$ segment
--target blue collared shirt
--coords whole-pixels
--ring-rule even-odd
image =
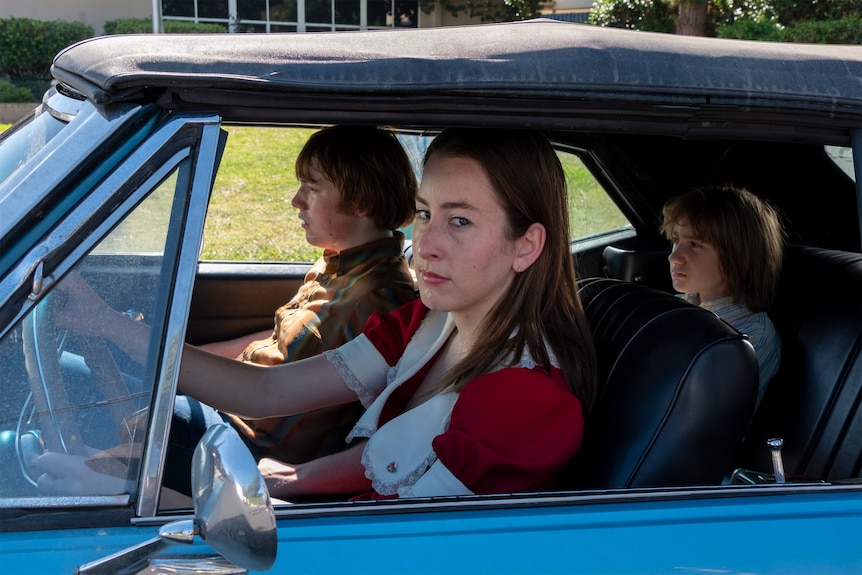
[[[732,297],[728,296],[705,302],[701,302],[698,294],[680,294],[679,297],[691,303],[713,312],[721,319],[739,331],[747,336],[755,351],[758,362],[759,378],[757,405],[759,405],[768,384],[777,371],[780,363],[781,351],[781,341],[780,336],[766,313],[751,311],[745,301],[735,303]]]

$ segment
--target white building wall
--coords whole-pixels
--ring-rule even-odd
[[[552,0],[546,4],[548,8],[552,8],[556,10],[562,11],[584,9],[592,8],[593,0]]]

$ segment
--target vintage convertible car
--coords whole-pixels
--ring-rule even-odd
[[[280,573],[839,573],[862,572],[862,160],[862,47],[771,44],[670,36],[544,21],[457,28],[324,34],[106,37],[84,41],[59,53],[52,69],[57,84],[38,109],[0,136],[0,429],[4,459],[0,489],[0,555],[5,573],[234,573],[272,569]],[[273,312],[300,284],[311,263],[198,261],[213,179],[229,156],[231,129],[310,129],[335,123],[386,125],[398,131],[406,148],[419,151],[444,126],[538,127],[549,136],[565,165],[577,163],[589,178],[570,181],[573,241],[582,295],[600,357],[601,389],[580,450],[555,491],[360,502],[314,500],[272,505],[252,461],[224,427],[216,427],[198,450],[194,505],[173,505],[160,495],[182,342],[198,344],[271,327]],[[751,347],[741,335],[713,315],[679,300],[670,293],[666,243],[656,228],[663,201],[693,186],[719,183],[742,185],[779,207],[789,228],[786,260],[772,317],[783,338],[782,365],[755,414],[756,376]],[[126,310],[151,326],[150,342],[135,362],[101,339],[58,328],[51,316],[71,271],[119,311]],[[45,449],[76,453],[119,445],[98,470],[125,481],[124,494],[57,497],[40,484],[31,461]],[[583,227],[597,203],[580,204],[589,186],[613,215]],[[70,356],[85,364],[85,370],[62,367]]]

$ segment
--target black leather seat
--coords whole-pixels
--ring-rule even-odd
[[[782,361],[778,372],[771,382],[741,451],[739,466],[746,469],[770,472],[773,467],[765,443],[768,438],[783,438],[784,471],[789,475],[836,481],[862,477],[862,254],[790,245],[787,252],[775,304],[770,314],[782,338]]]
[[[758,383],[757,364],[753,348],[743,336],[708,311],[686,303],[667,293],[638,284],[603,278],[582,281],[580,291],[598,353],[600,386],[597,402],[587,420],[582,448],[564,472],[562,488],[620,488],[719,484],[732,469],[734,458],[753,413]]]

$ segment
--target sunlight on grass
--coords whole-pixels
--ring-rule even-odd
[[[170,223],[170,217],[177,186],[177,175],[176,171],[170,175],[127,217],[95,248],[94,253],[136,253],[163,254]]]
[[[202,259],[215,260],[302,261],[312,261],[320,256],[321,250],[308,245],[297,217],[298,211],[289,203],[299,185],[294,172],[295,157],[314,130],[227,126],[229,135],[221,166],[215,181],[205,228]]]
[[[567,180],[570,234],[573,239],[581,238],[599,233],[624,227],[630,224],[619,209],[611,200],[579,158],[572,154],[558,152]]]

